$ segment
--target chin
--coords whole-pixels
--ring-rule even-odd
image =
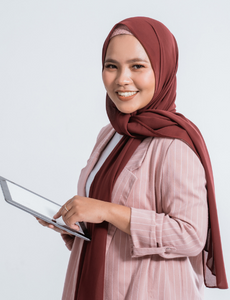
[[[117,106],[117,109],[121,112],[125,114],[130,114],[136,111],[138,109],[130,109],[118,108]]]
[[[125,114],[130,114],[134,112],[140,108],[133,107],[135,106],[127,105],[117,105],[114,103],[115,104],[117,109],[121,112]]]

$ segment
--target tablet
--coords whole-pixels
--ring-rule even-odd
[[[87,229],[84,222],[76,222],[80,229],[79,231],[72,229],[66,225],[61,217],[56,220],[52,218],[59,210],[61,206],[60,205],[29,190],[5,178],[0,176],[0,183],[4,197],[7,203],[11,204],[18,208],[23,210],[57,227],[85,240],[90,241],[91,239]]]

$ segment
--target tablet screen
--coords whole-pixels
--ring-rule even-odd
[[[7,180],[7,185],[9,189],[11,196],[12,200],[17,203],[34,211],[50,219],[53,219],[53,217],[59,210],[61,206],[31,192],[15,184],[8,181]],[[64,221],[60,218],[55,221],[61,225],[65,225]]]
[[[53,217],[60,209],[61,205],[47,199],[8,180],[0,176],[0,184],[6,201],[11,204],[35,216],[40,218],[45,221],[54,225],[72,234],[82,238],[88,241],[92,240],[91,239],[89,233],[84,222],[79,222],[75,223],[80,227],[78,231],[72,229],[66,225],[61,217],[55,220],[54,221]]]

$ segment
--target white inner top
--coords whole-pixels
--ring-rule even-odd
[[[89,194],[90,187],[93,181],[95,176],[107,158],[112,151],[121,139],[124,136],[117,133],[115,133],[115,134],[108,145],[107,146],[102,153],[97,163],[91,172],[87,180],[86,185],[86,195],[88,198]]]

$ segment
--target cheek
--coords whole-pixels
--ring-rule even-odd
[[[147,90],[145,91],[149,93],[154,93],[155,91],[155,76],[151,73],[149,74],[145,74],[147,75],[142,78],[142,83],[143,89]]]
[[[150,89],[154,90],[155,88],[155,76],[152,69],[150,69],[138,74],[134,77],[134,80],[137,86],[144,91],[145,89],[146,91]]]
[[[104,69],[102,72],[102,78],[104,85],[105,87],[106,85],[106,77]]]
[[[110,75],[113,75],[108,72],[104,71],[102,73],[102,79],[106,90],[108,91],[108,89],[109,89],[111,85],[113,80],[112,81],[112,76]]]

